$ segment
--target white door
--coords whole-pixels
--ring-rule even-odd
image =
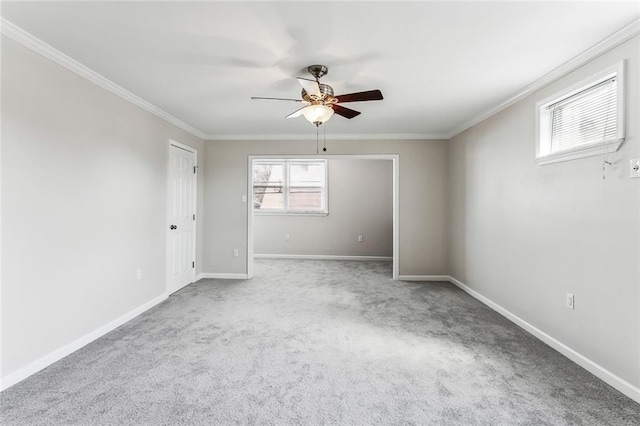
[[[195,275],[195,217],[196,195],[196,153],[189,148],[172,142],[170,146],[169,165],[168,214],[168,223],[167,227],[168,235],[168,292],[172,293],[193,282]]]

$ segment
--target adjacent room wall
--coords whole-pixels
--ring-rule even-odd
[[[447,263],[446,165],[447,140],[396,140],[392,141],[376,140],[327,140],[328,154],[399,154],[399,242],[400,260],[399,271],[401,275],[440,275],[446,273]],[[246,274],[247,206],[242,200],[242,195],[247,195],[248,155],[301,155],[315,157],[316,140],[298,141],[206,141],[204,149],[205,187],[204,260],[203,273]],[[233,258],[233,249],[239,249],[240,257]]]
[[[254,250],[256,254],[297,255],[379,256],[388,257],[393,256],[393,164],[391,160],[372,160],[330,159],[327,164],[328,174],[328,200],[329,214],[325,216],[281,215],[266,215],[256,214],[253,221],[254,239]],[[358,243],[358,235],[363,235],[363,241]],[[285,241],[285,234],[289,235],[290,239]]]
[[[516,104],[455,137],[450,144],[449,173],[451,222],[450,267],[451,275],[494,302],[636,387],[640,386],[640,289],[640,180],[629,178],[629,159],[640,156],[640,143],[638,139],[640,37],[632,39]],[[603,180],[602,156],[542,166],[535,162],[534,103],[616,62],[626,58],[626,141],[619,151],[607,157],[614,165],[606,168]],[[575,293],[575,311],[565,308],[565,293]]]
[[[168,138],[197,148],[202,159],[202,141],[17,43],[3,35],[2,47],[2,379],[30,369],[30,365],[164,294],[166,271],[166,206]],[[202,246],[202,225],[198,223],[198,247]],[[143,280],[136,281],[136,268],[143,268]],[[201,202],[203,185],[200,178],[199,188]],[[200,203],[197,216],[203,217]]]

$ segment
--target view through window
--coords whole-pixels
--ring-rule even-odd
[[[327,187],[326,183],[327,169],[327,160],[281,159],[253,160],[253,205],[256,213],[327,214]]]

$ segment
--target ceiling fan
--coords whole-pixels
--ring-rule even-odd
[[[301,99],[276,98],[264,97],[252,97],[251,99],[291,101],[308,104],[308,105],[288,115],[286,118],[294,118],[303,115],[306,119],[317,127],[329,120],[332,116],[335,113],[348,119],[351,119],[361,114],[360,112],[344,107],[338,104],[350,102],[357,102],[377,100],[382,100],[383,96],[380,90],[375,90],[339,95],[335,95],[332,87],[326,84],[320,83],[319,79],[328,73],[328,68],[323,65],[311,65],[307,69],[310,74],[316,79],[314,80],[300,77],[296,78],[302,87]]]

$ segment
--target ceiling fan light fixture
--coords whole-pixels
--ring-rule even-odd
[[[304,103],[310,105],[299,109],[286,116],[287,119],[298,117],[302,115],[311,123],[318,127],[330,119],[334,113],[347,119],[352,119],[360,114],[360,112],[340,105],[341,103],[371,101],[384,99],[382,93],[379,89],[340,95],[334,95],[333,87],[319,82],[319,78],[327,74],[328,68],[323,65],[313,65],[307,68],[309,72],[316,80],[300,77],[297,78],[298,83],[302,86],[301,99],[272,98],[262,97],[252,97],[252,99],[285,100]]]
[[[318,126],[324,123],[330,119],[334,113],[334,111],[331,107],[320,104],[315,105],[311,105],[303,108],[302,113],[307,120],[314,125]]]

